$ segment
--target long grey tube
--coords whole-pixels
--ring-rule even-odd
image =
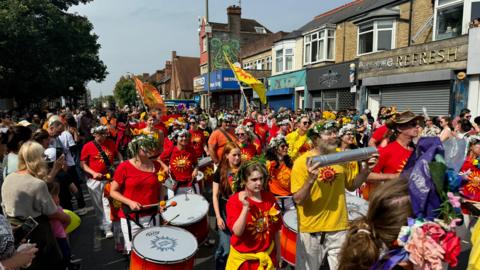
[[[315,163],[319,163],[322,167],[334,164],[344,163],[352,161],[361,161],[367,159],[373,155],[379,153],[375,147],[368,147],[366,148],[360,148],[352,150],[340,152],[332,154],[315,156],[307,158],[307,164]]]

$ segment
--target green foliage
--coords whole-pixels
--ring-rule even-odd
[[[126,105],[135,105],[137,99],[135,85],[132,79],[127,78],[123,76],[122,76],[116,84],[114,90],[114,97],[116,102],[118,106],[122,107]]]
[[[91,0],[1,0],[0,5],[0,97],[12,97],[21,103],[33,102],[43,98],[66,96],[77,97],[86,92],[85,85],[92,80],[99,82],[103,80],[107,74],[105,65],[99,58],[98,53],[100,46],[97,42],[98,36],[92,33],[93,27],[87,18],[76,14],[70,14],[65,12],[71,5],[87,2]],[[73,91],[69,91],[69,87],[73,87]]]

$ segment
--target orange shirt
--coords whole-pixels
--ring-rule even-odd
[[[277,169],[276,167],[277,161],[267,161],[267,169],[270,176],[269,183],[269,188],[272,193],[279,196],[289,196],[292,194],[290,188],[290,184],[291,168],[288,168],[283,162]]]
[[[208,145],[214,147],[215,151],[216,151],[217,157],[220,160],[222,157],[223,150],[226,144],[230,141],[237,143],[237,139],[236,138],[232,132],[225,131],[225,132],[230,138],[230,140],[228,139],[225,135],[220,129],[216,129],[216,130],[212,132],[208,141]]]

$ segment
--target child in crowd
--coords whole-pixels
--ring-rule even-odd
[[[68,270],[75,270],[80,269],[80,265],[71,261],[71,252],[67,237],[67,232],[66,234],[65,229],[69,224],[62,223],[61,221],[55,219],[51,219],[50,221],[52,232],[56,239],[58,245],[61,251],[63,256],[63,260],[64,264]],[[66,215],[63,210],[63,209],[60,205],[59,192],[60,194],[60,185],[56,182],[48,182],[47,185],[50,193],[54,201],[58,207],[57,211],[61,214]]]

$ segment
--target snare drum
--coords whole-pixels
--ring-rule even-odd
[[[132,243],[132,250],[130,260],[130,270],[158,270],[193,269],[194,263],[194,257],[198,250],[198,244],[196,238],[189,232],[181,228],[166,226],[160,227],[152,227],[139,231],[134,237]]]
[[[296,208],[295,209],[287,210],[283,216],[283,225],[281,230],[280,239],[281,255],[283,260],[289,264],[295,267],[296,257],[296,242],[298,229],[297,212]]]
[[[208,224],[207,215],[209,208],[209,204],[203,196],[195,194],[182,194],[173,197],[167,201],[167,205],[170,205],[171,201],[174,201],[178,204],[174,207],[170,207],[162,213],[163,220],[169,221],[169,225],[181,227],[192,233],[197,239],[198,243],[202,243],[208,236]]]
[[[348,193],[346,193],[345,198],[346,196],[346,200],[348,215],[348,220],[351,221],[358,218],[362,216],[366,216],[366,215],[368,211],[368,201],[356,196],[354,196]]]

